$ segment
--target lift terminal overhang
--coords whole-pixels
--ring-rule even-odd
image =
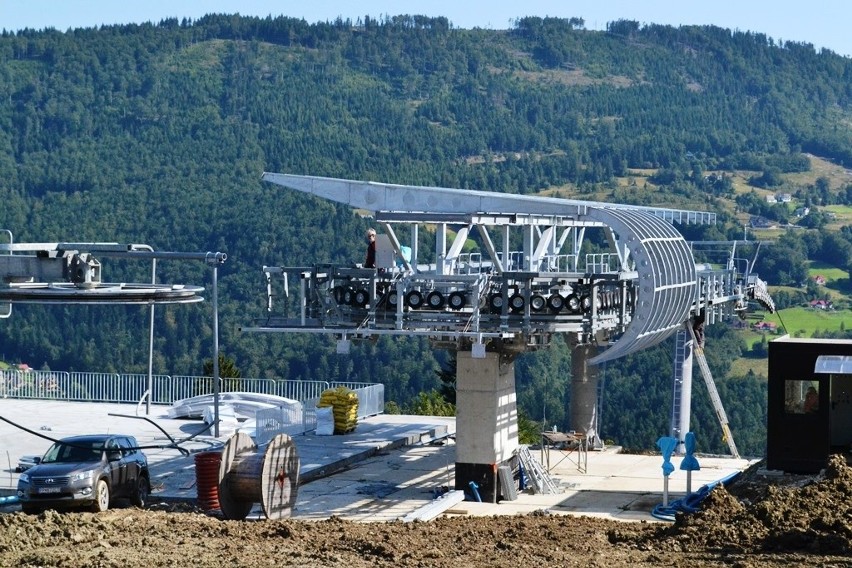
[[[413,221],[425,223],[466,223],[555,226],[580,230],[585,227],[602,227],[608,229],[619,259],[617,270],[623,279],[630,280],[635,296],[617,338],[608,349],[593,359],[592,363],[601,363],[648,347],[665,339],[687,320],[698,296],[696,265],[690,247],[671,223],[715,224],[715,213],[613,204],[608,203],[446,188],[392,184],[267,172],[261,177],[265,181],[356,208],[373,212],[378,220],[388,223],[395,221]],[[592,334],[597,326],[593,320],[585,325]],[[500,269],[500,258],[494,265]]]

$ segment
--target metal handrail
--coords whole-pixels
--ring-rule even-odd
[[[102,402],[135,404],[148,395],[153,404],[170,405],[178,400],[212,392],[215,379],[206,376],[154,375],[152,389],[148,393],[148,375],[143,373],[101,373],[7,369],[0,371],[0,397],[5,398],[62,400],[82,402]],[[221,378],[222,392],[250,392],[274,395],[302,402],[319,397],[323,391],[333,386],[343,385],[353,389],[373,385],[369,383],[357,383],[318,381],[299,381],[247,378]]]

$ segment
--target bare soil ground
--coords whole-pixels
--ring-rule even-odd
[[[677,516],[675,523],[632,523],[541,513],[523,516],[466,517],[440,518],[430,522],[352,523],[333,518],[325,521],[225,521],[185,506],[165,509],[117,509],[98,514],[46,512],[34,517],[20,513],[0,514],[0,565],[28,567],[170,567],[343,566],[353,568],[380,566],[461,568],[469,566],[509,567],[592,566],[682,566],[701,567],[726,565],[736,567],[789,566],[852,566],[852,470],[841,456],[833,456],[824,474],[814,477],[765,477],[748,470],[733,486],[714,488],[697,513]]]

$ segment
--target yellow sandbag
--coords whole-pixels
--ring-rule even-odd
[[[317,407],[332,407],[335,427],[335,434],[341,434],[351,432],[357,424],[358,400],[357,394],[352,390],[342,386],[331,389],[328,389],[322,392]]]

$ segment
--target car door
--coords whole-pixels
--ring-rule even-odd
[[[106,456],[108,463],[108,467],[110,478],[111,491],[112,497],[118,497],[126,494],[127,476],[127,466],[118,438],[109,438],[105,444]]]
[[[121,466],[122,468],[122,486],[121,493],[125,496],[132,496],[137,486],[140,473],[140,469],[139,462],[137,458],[136,442],[128,437],[120,437],[117,440],[122,452]]]

